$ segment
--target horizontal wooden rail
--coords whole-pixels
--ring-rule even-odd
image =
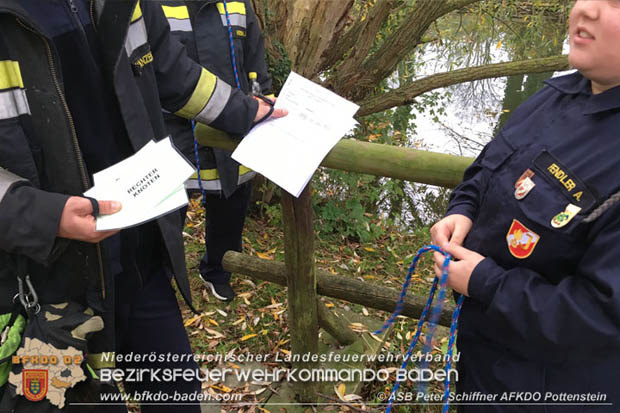
[[[394,178],[451,188],[455,186],[462,180],[463,172],[472,162],[473,158],[457,156],[394,146],[366,142],[349,139],[343,139],[337,143],[320,165],[329,168]],[[214,135],[213,129],[197,123],[196,132],[196,138],[201,145],[233,150],[239,142],[229,138],[225,134]]]
[[[381,286],[375,283],[365,282],[349,277],[334,275],[326,271],[316,268],[317,290],[318,294],[347,301],[368,307],[389,312],[394,312],[400,292],[395,289]],[[223,260],[223,266],[226,271],[242,274],[281,285],[287,286],[286,272],[284,263],[257,258],[233,251],[226,251]],[[427,298],[408,294],[405,300],[402,315],[418,319],[422,313]],[[449,327],[454,306],[450,303],[446,303],[438,324]],[[310,301],[307,305],[313,305]]]

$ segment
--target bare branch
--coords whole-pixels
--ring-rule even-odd
[[[527,73],[538,73],[565,70],[569,69],[568,59],[566,55],[501,63],[472,67],[431,75],[415,81],[399,88],[383,94],[369,98],[363,101],[356,116],[364,116],[385,110],[395,106],[411,104],[414,98],[431,90],[465,82],[490,78],[509,76]]]
[[[395,8],[401,0],[384,0],[376,3],[368,12],[366,18],[358,20],[341,38],[334,36],[332,45],[324,52],[321,70],[328,68],[333,65],[339,60],[343,58],[347,52],[351,51],[344,64],[351,68],[358,67],[367,56],[371,48],[375,38],[382,24],[387,17]]]
[[[397,65],[420,43],[423,36],[433,22],[448,13],[481,0],[456,0],[448,1],[426,0],[418,0],[398,28],[381,46],[378,51],[368,58],[355,73],[347,73],[346,77],[336,78],[332,83],[337,86],[337,90],[356,101],[363,99],[371,92],[374,86],[394,72]]]

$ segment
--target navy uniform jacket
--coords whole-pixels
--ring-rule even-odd
[[[189,57],[197,62],[229,84],[236,88],[235,74],[233,70],[228,25],[229,21],[233,40],[238,80],[242,93],[248,94],[250,86],[248,76],[250,72],[255,72],[263,93],[267,94],[271,93],[272,82],[265,63],[263,35],[249,0],[235,1],[227,1],[224,8],[224,2],[215,0],[181,1],[160,2],[171,29],[171,35],[185,45]],[[222,191],[227,198],[235,191],[238,185],[250,180],[256,174],[231,159],[231,151],[200,146],[199,155],[203,188],[210,191]],[[175,144],[189,160],[195,163],[194,142],[191,123],[186,119],[166,113],[164,117],[168,131],[171,135]],[[196,181],[192,178],[188,183],[189,188],[197,189]],[[215,135],[226,134],[210,127],[209,132]]]
[[[608,392],[607,401],[617,397],[620,359],[620,204],[616,204],[591,223],[582,220],[620,188],[620,86],[595,96],[591,94],[590,82],[578,73],[549,80],[544,88],[517,109],[506,126],[465,172],[464,180],[452,194],[447,214],[464,214],[473,220],[473,226],[463,246],[487,256],[475,269],[469,283],[470,298],[466,299],[459,323],[459,349],[461,353],[461,390],[500,393],[504,391],[563,392],[573,393]],[[534,172],[530,179],[535,185],[521,200],[515,197],[515,184],[526,170]],[[590,411],[582,406],[521,407],[521,411]],[[560,216],[570,203],[576,215]],[[475,411],[489,411],[475,406]],[[512,411],[496,407],[497,411]]]

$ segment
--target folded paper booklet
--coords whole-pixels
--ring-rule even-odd
[[[96,218],[96,227],[97,231],[120,229],[138,225],[167,214],[188,204],[188,198],[183,184],[195,171],[193,165],[182,155],[178,151],[168,137],[158,142],[151,141],[140,150],[130,157],[104,170],[94,174],[94,187],[87,191],[84,195],[100,200],[110,200],[122,202],[122,209],[117,213],[110,215],[102,215]]]
[[[284,117],[265,121],[253,128],[237,147],[231,156],[238,162],[262,174],[294,196],[298,197],[323,159],[338,141],[357,124],[353,117],[359,106],[291,71],[282,89],[275,106],[287,109],[289,114]]]

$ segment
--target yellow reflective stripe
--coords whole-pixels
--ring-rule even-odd
[[[131,20],[132,23],[138,20],[138,19],[142,17],[142,12],[141,10],[139,1],[138,1],[134,10],[133,13]]]
[[[228,14],[237,14],[246,15],[246,8],[244,2],[227,2],[227,6]],[[216,5],[218,10],[221,15],[225,15],[226,13],[223,2],[217,2]]]
[[[166,17],[166,18],[183,19],[189,19],[189,14],[187,6],[168,6],[162,5],[162,8]]]
[[[218,169],[205,169],[200,171],[201,180],[205,181],[209,181],[218,179],[219,178],[219,174],[217,170]],[[197,173],[195,173],[188,179],[197,179]]]
[[[210,181],[214,180],[219,179],[219,174],[217,169],[205,169],[200,171],[201,180],[206,181]],[[239,176],[241,176],[254,171],[240,164],[239,169]],[[197,173],[195,173],[188,179],[197,179]]]
[[[19,62],[8,60],[0,61],[0,90],[14,88],[22,88],[24,87],[19,66]]]
[[[273,93],[271,94],[264,96],[271,99],[275,99],[276,98],[274,94]]]
[[[207,103],[211,97],[215,88],[217,80],[216,76],[203,68],[202,69],[201,74],[195,89],[187,103],[178,111],[174,113],[177,115],[186,118],[195,118],[207,105]]]

